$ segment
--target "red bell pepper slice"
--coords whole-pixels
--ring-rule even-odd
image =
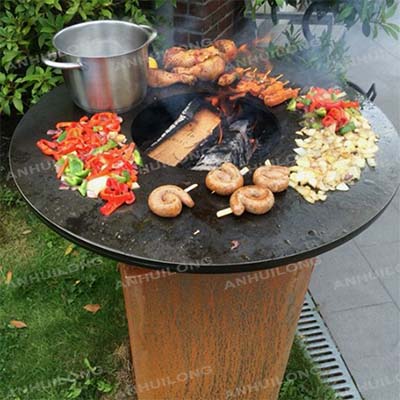
[[[130,190],[128,184],[120,183],[114,179],[110,178],[107,181],[107,187],[100,193],[100,197],[108,202],[100,208],[100,211],[103,215],[108,216],[112,214],[119,207],[124,204],[131,204],[135,201],[135,197],[134,193]]]
[[[53,155],[53,156],[58,154],[57,147],[57,143],[53,142],[44,139],[40,139],[36,144],[39,149],[46,155]]]

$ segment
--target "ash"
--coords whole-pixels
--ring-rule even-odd
[[[229,125],[228,129],[223,132],[223,138],[221,142],[213,145],[204,151],[200,158],[190,169],[200,171],[207,171],[219,167],[224,162],[230,162],[238,166],[243,166],[248,164],[254,152],[254,146],[251,145],[249,136],[250,128],[250,121],[242,119],[234,122]]]

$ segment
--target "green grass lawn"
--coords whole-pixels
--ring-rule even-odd
[[[23,203],[15,191],[0,185],[0,399],[24,400],[105,399],[121,400],[135,398],[130,395],[131,389],[127,332],[122,292],[118,284],[119,276],[115,262],[74,246],[46,227]],[[281,392],[280,400],[326,400],[335,399],[333,392],[323,384],[318,376],[312,373],[313,365],[297,339],[292,350],[290,361]],[[94,314],[82,309],[86,304],[101,304],[101,310]],[[13,320],[22,321],[28,326],[19,330],[9,323]]]

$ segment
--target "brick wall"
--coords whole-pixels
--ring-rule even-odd
[[[178,0],[174,13],[173,19],[174,31],[173,39],[176,44],[198,44],[206,39],[211,40],[231,37],[241,22],[245,5],[243,0]]]

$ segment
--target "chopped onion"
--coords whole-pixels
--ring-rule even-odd
[[[332,127],[317,129],[302,128],[301,132],[304,139],[294,139],[297,146],[294,150],[296,154],[296,165],[291,167],[290,186],[300,193],[310,203],[326,200],[326,191],[347,191],[351,188],[347,185],[361,178],[361,171],[368,164],[371,168],[376,166],[375,155],[378,150],[376,143],[378,138],[365,118],[361,116],[352,117],[352,121],[358,128],[343,135],[337,135]]]
[[[48,135],[52,135],[50,136],[63,132],[60,130],[55,130],[51,129],[49,130],[48,130],[46,134]]]
[[[106,188],[107,182],[109,176],[103,176],[88,181],[87,190],[87,197],[93,198],[97,198],[99,194],[102,190]]]

